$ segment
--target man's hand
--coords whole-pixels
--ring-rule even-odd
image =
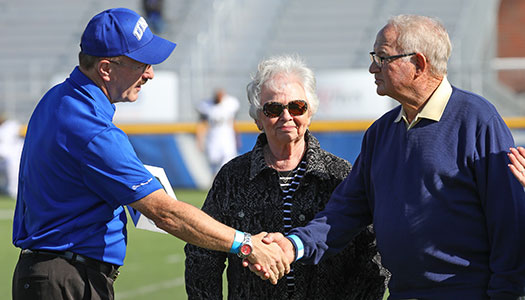
[[[247,258],[250,264],[257,265],[258,271],[255,273],[265,280],[269,279],[272,284],[277,284],[277,281],[290,271],[290,265],[291,261],[287,258],[278,244],[270,242],[263,242],[262,240],[267,234],[266,232],[262,232],[252,237],[253,252]],[[248,265],[245,258],[243,265]]]
[[[286,274],[288,274],[290,269],[290,265],[293,261],[295,256],[294,248],[292,243],[280,233],[273,233],[267,234],[263,232],[257,235],[258,236],[264,234],[262,241],[269,246],[277,246],[281,251],[283,255],[283,263],[287,268],[284,274],[276,278],[279,279]],[[269,273],[267,269],[257,262],[250,260],[249,261],[245,259],[243,262],[243,267],[249,267],[250,270],[256,274],[262,279],[265,280],[270,279],[272,284],[276,284],[275,276],[273,276]]]
[[[517,149],[513,148],[510,148],[510,153],[508,153],[509,158],[512,164],[508,165],[511,171],[521,184],[521,185],[525,187],[525,149],[522,147],[518,147]]]

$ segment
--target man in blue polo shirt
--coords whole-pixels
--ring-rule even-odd
[[[262,234],[250,238],[250,234],[237,231],[216,221],[198,209],[181,201],[176,201],[167,195],[160,184],[145,168],[136,155],[126,135],[112,123],[116,102],[135,102],[142,85],[154,77],[153,65],[163,62],[175,48],[175,44],[152,34],[145,20],[130,9],[119,8],[104,11],[92,18],[82,35],[78,65],[65,81],[49,90],[39,102],[29,122],[21,162],[18,192],[13,228],[13,244],[22,249],[13,277],[13,299],[113,299],[113,282],[124,260],[126,248],[126,216],[123,205],[130,205],[155,222],[160,228],[190,243],[210,249],[239,253],[250,260],[263,262],[265,270],[274,282],[290,269],[277,245],[271,247],[261,242]]]
[[[392,18],[377,34],[369,70],[374,75],[378,94],[391,96],[401,104],[378,119],[365,133],[360,154],[350,174],[336,189],[325,209],[304,227],[293,229],[287,239],[280,234],[271,234],[266,240],[278,242],[292,260],[313,263],[344,248],[357,232],[373,222],[382,263],[392,274],[389,284],[390,299],[525,299],[525,194],[522,187],[507,168],[508,161],[507,152],[515,145],[510,131],[492,104],[482,97],[450,85],[446,77],[447,63],[451,49],[449,37],[444,27],[436,20],[424,16],[401,15]]]

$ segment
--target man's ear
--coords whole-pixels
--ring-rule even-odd
[[[96,70],[100,77],[105,81],[109,81],[110,79],[110,61],[105,59],[102,59],[98,61],[96,65]]]
[[[416,76],[423,74],[429,67],[428,62],[426,58],[422,53],[419,52],[414,55],[416,70]]]

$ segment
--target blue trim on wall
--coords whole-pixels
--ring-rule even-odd
[[[258,133],[241,133],[240,136],[241,146],[238,150],[239,154],[243,154],[252,150],[255,144],[257,139]]]
[[[364,132],[331,132],[329,133],[325,132],[319,133],[313,132],[312,134],[318,139],[322,148],[327,151],[332,153],[335,155],[345,159],[353,165],[356,159],[360,152]]]
[[[139,158],[146,164],[163,167],[170,181],[174,187],[183,188],[194,188],[198,187],[188,170],[192,165],[192,162],[185,162],[177,144],[177,134],[170,134],[166,135],[129,135],[129,138],[136,151]],[[352,132],[343,131],[325,132],[315,132],[311,132],[319,141],[323,149],[347,160],[353,165],[360,151],[364,131]],[[243,154],[251,150],[255,144],[258,133],[242,133],[240,136],[241,146],[240,144],[239,154]],[[513,129],[512,131],[516,145],[525,145],[525,129]]]
[[[192,164],[190,161],[184,161],[176,141],[176,135],[130,135],[129,138],[138,156],[144,164],[146,164],[163,167],[173,187],[180,188],[194,188],[198,187],[188,170]],[[311,132],[319,141],[323,149],[347,160],[353,164],[359,153],[364,132]],[[239,154],[243,154],[251,150],[255,144],[258,133],[242,133],[240,136],[241,145],[239,150]]]
[[[365,132],[312,132],[313,135],[319,140],[320,144],[323,149],[349,161],[352,165],[360,152],[362,140]],[[251,150],[255,144],[258,134],[254,133],[243,133],[241,136],[241,146],[238,154],[243,154]]]
[[[189,172],[187,166],[191,166],[191,162],[185,162],[176,143],[175,135],[133,135],[129,136],[130,141],[135,149],[138,157],[145,164],[156,166],[164,168],[167,176],[171,184],[175,187],[192,188],[196,188],[196,184]]]

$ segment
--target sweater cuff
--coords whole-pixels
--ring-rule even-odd
[[[304,256],[304,247],[303,243],[300,238],[296,235],[290,235],[285,238],[287,238],[291,241],[294,247],[295,251],[295,257],[294,262],[300,259]]]

